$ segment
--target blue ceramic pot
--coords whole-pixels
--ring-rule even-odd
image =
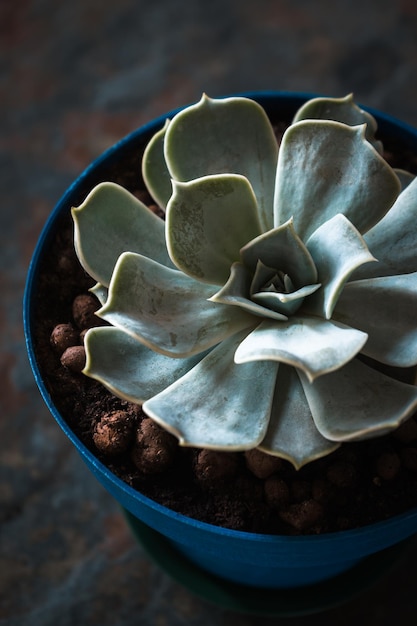
[[[28,354],[35,378],[41,393],[50,411],[64,432],[72,442],[91,471],[120,504],[135,517],[167,538],[178,552],[203,569],[229,581],[260,588],[288,588],[309,585],[329,579],[355,566],[368,556],[398,543],[417,532],[417,508],[389,520],[353,530],[315,536],[293,537],[257,534],[230,530],[194,520],[158,504],[127,485],[108,470],[77,438],[57,409],[46,387],[37,363],[33,339],[33,315],[36,304],[36,294],[41,264],[57,231],[62,217],[68,215],[71,206],[78,205],[95,185],[106,179],[109,171],[128,154],[136,153],[139,157],[149,139],[163,124],[166,118],[174,115],[174,111],[137,130],[119,142],[98,159],[72,184],[51,214],[40,237],[30,265],[24,299],[24,323]],[[275,92],[241,94],[257,100],[267,112],[277,118],[290,120],[297,109],[312,94],[298,94]],[[385,136],[399,139],[417,154],[417,131],[390,117],[368,108],[376,118],[381,131]]]

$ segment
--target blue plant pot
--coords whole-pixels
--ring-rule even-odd
[[[368,557],[399,543],[417,532],[417,508],[389,520],[349,531],[311,536],[275,536],[235,531],[200,522],[161,506],[130,487],[112,473],[80,442],[57,409],[48,391],[37,362],[33,338],[33,320],[36,303],[36,295],[42,260],[47,258],[49,248],[63,216],[67,216],[72,206],[80,204],[89,191],[98,183],[107,179],[108,172],[127,154],[140,153],[154,132],[163,126],[166,117],[170,117],[177,111],[172,111],[137,130],[119,142],[90,165],[68,189],[51,214],[40,237],[29,268],[24,300],[24,326],[29,358],[38,387],[50,411],[62,429],[75,446],[84,461],[100,482],[132,516],[164,537],[179,555],[184,556],[189,563],[226,581],[261,589],[287,589],[321,583],[355,567]],[[275,92],[241,94],[258,101],[268,113],[289,120],[300,105],[313,95]],[[381,131],[386,137],[396,138],[417,153],[417,131],[397,120],[368,108],[376,118]]]

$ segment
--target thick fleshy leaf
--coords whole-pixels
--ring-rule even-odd
[[[308,100],[297,112],[292,123],[307,119],[311,119],[334,120],[352,126],[366,124],[366,138],[375,148],[380,153],[382,153],[383,147],[381,142],[374,137],[377,130],[377,123],[374,117],[369,113],[357,106],[353,100],[353,94],[349,94],[341,98],[335,98],[319,97]]]
[[[244,246],[241,251],[241,257],[246,266],[255,272],[259,259],[265,265],[280,271],[288,275],[293,283],[297,288],[317,282],[317,272],[311,255],[302,241],[295,231],[292,217],[287,222],[276,228],[255,238]]]
[[[215,288],[198,282],[179,271],[168,268],[146,257],[131,253],[125,253],[118,259],[109,290],[109,296],[105,305],[96,313],[108,322],[134,336],[149,347],[163,354],[179,357],[186,357],[206,350],[239,330],[253,325],[255,318],[236,307],[230,307],[208,301]]]
[[[257,199],[263,230],[271,229],[273,222],[273,198],[278,147],[273,129],[263,108],[251,99],[236,97],[221,99],[211,99],[204,95],[199,102],[177,114],[171,122],[166,135],[165,154],[167,165],[173,179],[185,182],[208,175],[224,173],[240,174],[248,178]]]
[[[143,405],[143,409],[149,416],[178,437],[182,445],[217,449],[242,450],[256,447],[264,437],[270,416],[278,364],[267,362],[236,365],[233,360],[233,354],[245,333],[238,333],[215,348],[194,368],[179,380]]]
[[[170,120],[166,120],[164,127],[154,135],[148,144],[144,152],[142,160],[142,175],[147,188],[149,192],[157,204],[161,209],[165,209],[172,194],[172,187],[171,178],[165,161],[164,152],[164,143],[167,128]]]
[[[197,364],[206,353],[184,359],[170,357],[154,352],[120,329],[110,326],[91,329],[86,333],[85,344],[87,357],[86,366],[83,373],[100,382],[115,395],[131,402],[141,403],[155,395],[174,382]]]
[[[295,369],[284,364],[280,364],[278,372],[276,387],[270,421],[266,435],[259,447],[262,451],[285,459],[292,463],[296,469],[300,469],[305,464],[329,454],[338,448],[340,444],[329,441],[320,434],[315,425],[299,378]]]
[[[167,207],[166,224],[166,239],[170,255],[176,266],[190,276],[208,283],[221,285],[227,280],[232,263],[240,260],[240,248],[250,240],[259,235],[261,231],[256,200],[249,182],[246,178],[232,174],[225,174],[216,176],[209,176],[185,183],[174,182],[174,193]]]
[[[304,241],[322,224],[339,213],[344,214],[362,234],[371,228],[382,218],[392,205],[400,190],[399,180],[386,162],[364,138],[365,126],[351,127],[334,121],[312,121],[308,120],[299,122],[287,129],[282,140],[278,162],[275,201],[275,226],[286,223],[293,215],[295,230]]]
[[[288,319],[286,315],[267,308],[250,300],[250,289],[252,278],[251,274],[242,263],[238,262],[232,265],[229,279],[223,287],[215,294],[210,299],[210,301],[228,305],[232,305],[240,308],[247,312],[256,316],[265,317],[284,321]]]
[[[169,267],[173,266],[168,254],[165,242],[165,223],[136,198],[122,187],[114,183],[106,182],[96,186],[78,208],[72,208],[72,214],[75,226],[74,241],[77,255],[85,270],[96,280],[105,286],[109,285],[112,273],[118,257],[124,252],[130,251],[145,255]]]
[[[107,299],[108,295],[108,288],[104,286],[100,283],[96,283],[93,287],[88,290],[97,298],[101,305],[102,306],[104,305]]]
[[[373,264],[360,268],[354,274],[354,278],[363,278],[407,273],[417,271],[417,179],[414,179],[401,193],[393,206],[381,221],[372,228],[364,237],[367,244],[372,253],[378,260],[378,264]]]
[[[410,367],[417,364],[417,326],[416,322],[417,300],[417,272],[410,274],[382,277],[351,282],[346,285],[334,311],[334,319],[368,333],[368,340],[363,349],[363,353],[380,362],[397,367]]]
[[[256,293],[263,290],[276,290],[277,285],[280,285],[283,290],[288,292],[294,290],[294,285],[289,275],[275,268],[269,267],[263,263],[260,259],[258,259],[250,286],[250,294]]]
[[[335,305],[344,285],[355,269],[361,265],[375,260],[366,245],[363,238],[357,230],[344,215],[338,214],[319,227],[307,241],[307,247],[313,258],[318,271],[318,275],[322,286],[307,303],[308,311],[330,319]]]
[[[403,191],[416,177],[415,175],[407,171],[402,169],[394,168],[395,173],[399,179],[401,186],[401,190]]]
[[[320,283],[315,285],[308,285],[299,289],[289,293],[269,292],[259,292],[251,295],[253,301],[267,308],[288,316],[293,315],[300,307],[303,303],[305,298],[315,292],[321,287]]]
[[[334,441],[352,441],[382,435],[397,427],[414,412],[417,406],[417,387],[396,380],[364,364],[358,359],[354,359],[343,368],[318,379],[312,385],[305,377],[301,376],[304,389],[316,426],[323,436]]]
[[[309,380],[313,380],[344,365],[358,353],[366,342],[367,335],[361,331],[347,327],[341,324],[311,316],[295,316],[286,322],[265,321],[249,334],[236,351],[235,359],[238,364],[250,361],[274,360],[289,364],[303,371]]]

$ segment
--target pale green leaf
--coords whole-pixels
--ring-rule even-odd
[[[182,445],[217,449],[242,450],[256,447],[264,437],[270,415],[278,364],[269,362],[236,365],[233,360],[233,354],[245,333],[239,333],[223,342],[212,351],[190,371],[179,380],[144,404],[143,409],[149,416],[178,437]]]
[[[315,262],[322,288],[309,299],[307,305],[309,312],[315,313],[327,319],[331,318],[335,304],[345,284],[355,269],[361,265],[375,260],[366,245],[363,238],[357,230],[344,215],[338,214],[319,227],[307,241],[307,247]]]
[[[85,344],[87,359],[83,373],[100,382],[115,395],[130,402],[141,403],[155,395],[174,382],[197,364],[206,353],[184,359],[170,357],[154,352],[120,329],[110,326],[91,329],[86,333]]]
[[[402,192],[416,177],[415,175],[405,170],[397,168],[394,168],[394,171],[400,181],[401,187]]]
[[[288,320],[287,316],[283,314],[267,308],[250,300],[250,289],[252,278],[251,274],[245,266],[241,263],[237,262],[232,265],[229,279],[223,287],[210,298],[210,301],[226,305],[231,305],[242,309],[253,315],[257,316],[270,318],[278,320]]]
[[[96,186],[78,208],[72,208],[72,214],[75,226],[74,241],[77,255],[85,270],[98,282],[107,287],[117,260],[122,253],[128,251],[142,254],[172,268],[165,242],[164,222],[159,218],[134,196],[116,183],[106,182]]]
[[[364,237],[365,241],[373,255],[378,259],[378,263],[359,268],[354,274],[354,278],[364,278],[408,273],[417,271],[417,179],[414,179],[401,193],[393,206],[381,221],[372,228]]]
[[[359,329],[368,334],[368,340],[363,349],[363,353],[380,362],[397,367],[410,367],[417,364],[417,272],[409,274],[382,277],[351,282],[347,284],[339,299],[334,312],[334,319]]]
[[[198,282],[179,271],[168,268],[146,257],[131,253],[125,253],[119,258],[112,279],[109,290],[109,296],[104,307],[96,313],[108,322],[134,336],[149,347],[163,354],[179,357],[186,357],[206,350],[239,330],[253,325],[256,318],[235,307],[226,306],[208,301],[209,297],[214,293],[215,287]]]
[[[278,148],[273,129],[263,108],[251,99],[236,97],[221,99],[211,99],[204,95],[200,101],[177,114],[171,122],[166,135],[165,148],[165,157],[172,179],[185,182],[208,175],[224,173],[232,173],[244,175],[251,184],[257,199],[263,231],[270,229],[273,224],[273,196]]]
[[[167,207],[166,224],[166,236],[169,252],[177,267],[190,276],[208,283],[221,285],[227,280],[232,263],[239,260],[241,247],[261,232],[255,196],[246,178],[232,174],[225,174],[216,176],[209,176],[185,183],[174,183],[174,193]]]
[[[308,120],[299,122],[288,128],[284,135],[279,153],[275,199],[275,226],[283,224],[293,217],[295,230],[304,241],[322,224],[339,213],[344,214],[362,234],[371,228],[382,218],[392,205],[400,190],[399,180],[387,163],[364,138],[364,126],[351,127],[334,121],[312,121]]]
[[[258,304],[259,304],[266,308],[277,312],[287,316],[293,315],[302,305],[306,297],[316,292],[320,288],[320,284],[308,285],[289,293],[272,292],[260,292],[252,294],[251,299]]]
[[[353,100],[353,94],[348,94],[347,96],[340,98],[319,97],[308,100],[297,112],[292,123],[307,119],[311,119],[334,120],[352,126],[366,124],[366,138],[375,148],[381,154],[383,149],[381,142],[374,137],[377,130],[377,123],[374,117],[369,113],[357,106]]]
[[[94,286],[89,289],[89,290],[98,300],[102,307],[104,305],[107,299],[108,295],[108,288],[104,286],[100,283],[96,283]]]
[[[164,127],[155,134],[147,145],[142,158],[142,175],[146,186],[149,192],[156,203],[161,209],[165,209],[172,193],[171,177],[166,164],[164,154],[164,142],[167,128],[170,120],[166,120]]]
[[[366,365],[356,358],[339,370],[319,378],[312,383],[301,375],[304,390],[317,428],[324,437],[334,441],[350,441],[383,435],[396,428],[414,412],[417,406],[417,387],[396,380]]]
[[[278,372],[276,387],[270,421],[266,435],[259,447],[263,452],[289,460],[298,471],[305,464],[329,454],[338,448],[340,444],[329,441],[320,434],[315,425],[300,381],[295,369],[284,364],[280,364]]]
[[[294,229],[293,219],[291,218],[285,223],[257,237],[245,245],[241,251],[241,257],[246,266],[255,272],[259,260],[265,265],[280,271],[288,275],[294,285],[298,288],[317,282],[317,271],[310,253]]]
[[[270,321],[264,321],[243,341],[236,352],[235,359],[238,364],[250,361],[274,360],[289,364],[303,371],[310,381],[341,367],[349,361],[361,350],[367,339],[367,335],[361,331],[347,327],[341,324],[311,316],[295,316],[286,322]]]
[[[278,282],[286,291],[294,291],[294,285],[289,275],[276,269],[266,265],[259,259],[258,259],[250,286],[250,293],[252,294],[262,290],[273,290]]]

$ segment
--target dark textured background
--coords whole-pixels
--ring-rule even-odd
[[[197,100],[203,90],[212,96],[247,90],[266,89],[314,91],[340,97],[353,90],[357,99],[417,126],[417,3],[412,0],[208,0],[204,2],[181,0],[71,0],[0,0],[0,194],[1,280],[0,477],[0,626],[146,625],[253,626],[260,621],[214,607],[190,594],[153,564],[131,537],[117,506],[88,473],[40,400],[27,361],[21,323],[21,302],[27,268],[36,240],[51,209],[69,184],[94,157],[137,126],[177,106]],[[358,622],[374,626],[416,624],[417,549],[415,543],[398,567],[372,588],[342,607],[311,617],[264,621],[263,624],[324,625],[350,626]]]

